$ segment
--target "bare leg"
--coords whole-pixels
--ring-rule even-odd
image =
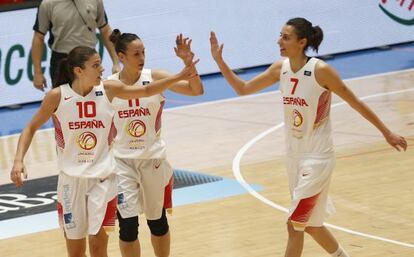
[[[66,245],[68,254],[69,257],[85,257],[86,247],[86,242],[85,238],[81,239],[67,239],[65,234],[66,241]]]
[[[122,257],[139,257],[141,256],[141,252],[140,243],[138,239],[137,240],[130,242],[119,240],[119,245]]]
[[[304,232],[302,231],[295,231],[292,224],[289,219],[287,226],[288,232],[288,236],[289,236],[285,254],[285,257],[300,257],[302,253],[304,240]]]
[[[107,257],[108,236],[105,231],[102,227],[96,235],[90,235],[89,238],[89,250],[91,257]]]
[[[324,226],[320,227],[307,227],[305,230],[308,234],[312,236],[315,241],[330,254],[334,253],[338,248],[339,246],[337,241],[330,231]]]
[[[158,257],[168,257],[170,254],[170,232],[167,232],[167,234],[160,236],[151,235],[151,241],[154,251],[155,255]]]

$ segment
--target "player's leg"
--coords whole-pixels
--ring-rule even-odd
[[[318,193],[313,196],[303,199],[301,199],[290,216],[287,226],[288,232],[288,243],[286,248],[285,257],[297,257],[301,255],[303,249],[304,233],[306,227],[313,210],[318,200],[320,194]]]
[[[163,209],[161,218],[157,220],[147,220],[147,223],[150,229],[151,233],[151,241],[154,251],[155,255],[158,257],[168,257],[170,254],[170,235],[168,222],[165,209]]]
[[[93,257],[107,257],[108,236],[104,228],[102,226],[101,228],[96,235],[89,235],[88,239],[90,256]]]
[[[62,172],[59,173],[57,190],[58,198],[57,208],[59,221],[60,226],[64,232],[68,257],[85,257],[86,247],[87,223],[86,200],[85,202],[87,187],[87,179],[76,178],[69,176]]]
[[[79,239],[69,239],[65,236],[67,252],[68,253],[68,257],[86,257],[85,253],[86,251],[86,242],[85,238]]]
[[[138,216],[131,217],[127,218],[123,218],[119,212],[117,214],[118,218],[119,228],[119,245],[122,257],[140,257],[141,250],[140,243],[138,237],[138,226],[139,228]]]
[[[292,205],[288,222],[288,233],[289,237],[285,256],[301,256],[303,246],[304,234],[305,228],[312,224],[322,225],[323,221],[326,216],[326,211],[328,202],[327,191],[334,163],[330,158],[328,162],[325,158],[315,159],[296,159],[292,158],[288,160],[288,172],[289,182],[292,198]]]
[[[320,227],[307,227],[305,231],[312,236],[313,239],[323,248],[330,254],[335,257],[349,257],[348,253],[339,245],[336,239],[330,231],[324,226]]]
[[[139,221],[138,216],[139,210],[138,206],[140,175],[137,166],[139,166],[139,161],[127,160],[116,158],[117,166],[118,194],[118,206],[117,204],[118,212],[117,212],[119,227],[119,246],[122,257],[140,257],[141,251],[140,242],[138,236]]]
[[[302,231],[298,231],[294,229],[293,225],[290,220],[287,223],[288,236],[288,240],[285,252],[285,257],[297,257],[301,256],[303,250],[304,238],[304,232]]]
[[[172,208],[173,171],[168,161],[156,159],[154,160],[149,160],[145,162],[139,167],[141,174],[141,199],[144,199],[140,203],[144,210],[151,233],[151,240],[155,255],[158,257],[166,257],[170,255],[170,234],[166,211]]]
[[[88,216],[89,250],[91,257],[107,257],[108,236],[107,232],[114,231],[115,227],[116,211],[117,203],[116,176],[113,174],[103,180],[99,179],[89,179],[88,196],[87,200]]]

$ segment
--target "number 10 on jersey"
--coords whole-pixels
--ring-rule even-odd
[[[93,101],[87,101],[85,102],[76,102],[76,104],[78,108],[79,118],[91,118],[96,117],[96,103]]]

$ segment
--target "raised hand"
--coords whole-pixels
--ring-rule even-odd
[[[185,39],[182,34],[178,34],[176,38],[176,47],[174,47],[175,52],[177,56],[178,57],[183,60],[183,61],[186,66],[190,66],[192,63],[194,56],[194,54],[191,50],[191,44],[192,40],[187,37]]]
[[[403,150],[406,151],[407,147],[407,143],[404,137],[398,135],[393,133],[391,133],[385,137],[387,142],[397,150],[399,151]]]
[[[224,45],[224,44],[219,45],[215,32],[211,31],[210,36],[211,53],[213,58],[216,62],[220,60],[222,60],[222,53]]]

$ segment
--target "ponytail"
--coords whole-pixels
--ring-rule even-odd
[[[309,39],[308,46],[311,47],[317,54],[320,45],[323,39],[323,33],[322,29],[318,26],[314,26],[313,28],[312,26],[312,31],[311,35]]]
[[[97,53],[95,49],[88,47],[82,46],[78,46],[80,47],[76,47],[69,52],[68,57],[64,58],[60,61],[58,65],[58,69],[56,75],[54,79],[55,83],[53,86],[56,87],[60,86],[60,85],[69,83],[70,85],[74,81],[75,77],[74,70],[75,67],[79,67],[83,69],[85,68],[85,62],[92,56]]]
[[[65,57],[58,63],[58,67],[57,72],[54,79],[55,83],[53,86],[53,87],[57,87],[64,84],[68,84],[67,83],[71,84],[74,79],[73,69],[72,72],[69,68],[68,59],[69,58]]]
[[[119,29],[114,29],[111,34],[109,38],[110,40],[114,45],[114,47],[119,40],[121,36],[121,33]]]
[[[118,29],[114,29],[109,38],[110,38],[110,40],[114,45],[116,53],[126,53],[127,48],[128,44],[135,40],[140,40],[140,39],[136,34],[130,33],[120,33],[122,32]]]
[[[298,17],[299,18],[294,18],[289,20],[286,24],[287,25],[293,26],[298,37],[298,39],[302,39],[305,38],[307,39],[307,43],[304,49],[305,52],[310,46],[314,51],[318,52],[319,48],[320,45],[323,39],[323,33],[322,29],[318,26],[313,26],[312,23],[304,18]]]

